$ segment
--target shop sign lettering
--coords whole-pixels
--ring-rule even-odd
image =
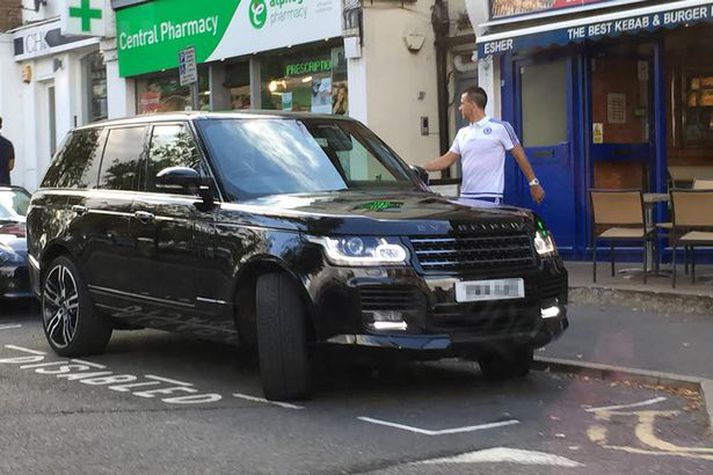
[[[607,37],[653,30],[666,27],[673,27],[684,24],[713,20],[713,6],[707,5],[674,10],[607,21],[533,34],[487,41],[479,44],[478,53],[480,57],[504,54],[511,51],[522,50],[535,47],[544,47],[554,45],[563,45],[573,42],[581,42],[587,40],[595,40]]]
[[[206,35],[215,36],[218,32],[218,16],[213,16],[209,17],[179,23],[175,23],[171,21],[166,21],[147,29],[142,29],[135,33],[129,34],[122,32],[119,36],[119,48],[123,50],[128,50],[139,47],[143,47],[163,42],[177,40],[177,39],[194,37],[198,35]]]
[[[599,23],[567,29],[568,36],[571,41],[587,39],[595,39],[600,37],[623,33],[627,33],[661,27],[674,26],[683,23],[705,20],[711,18],[711,7],[697,7],[681,10],[642,16],[618,20]]]
[[[116,25],[120,76],[127,77],[165,69],[177,68],[178,51],[190,46],[195,46],[197,64],[298,45],[342,36],[342,0],[225,0],[205,2],[193,0],[154,0],[147,3],[116,10]]]
[[[330,59],[325,59],[321,60],[317,60],[294,64],[288,64],[285,69],[285,76],[294,76],[313,73],[330,71],[332,68],[332,64]]]

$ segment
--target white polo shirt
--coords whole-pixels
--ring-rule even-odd
[[[506,122],[486,117],[459,130],[455,138],[450,151],[457,154],[461,157],[462,172],[463,176],[461,190],[461,197],[469,199],[490,198],[502,198],[504,189],[504,182],[505,156],[507,151],[511,151],[519,142],[512,126]]]

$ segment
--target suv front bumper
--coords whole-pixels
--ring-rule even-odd
[[[567,329],[567,273],[559,260],[542,261],[539,266],[519,271],[509,270],[485,275],[453,276],[422,276],[410,268],[354,269],[331,267],[324,267],[322,277],[311,282],[329,282],[329,284],[310,290],[315,299],[315,325],[319,341],[334,344],[417,351],[436,351],[455,355],[464,353],[477,354],[510,347],[523,346],[542,347],[558,337]],[[459,303],[455,299],[454,283],[458,281],[507,278],[520,277],[525,281],[525,299]]]

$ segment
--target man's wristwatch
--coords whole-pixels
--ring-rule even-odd
[[[533,179],[533,180],[529,182],[529,186],[531,187],[538,186],[540,185],[540,181],[536,178]]]

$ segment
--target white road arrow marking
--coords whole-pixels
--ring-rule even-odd
[[[656,404],[667,400],[667,397],[659,397],[652,399],[632,404],[611,406],[595,408],[589,408],[584,411],[591,412],[608,411],[629,408],[641,407]]]
[[[478,425],[439,430],[430,430],[381,420],[368,417],[357,417],[361,421],[400,429],[424,435],[433,436],[461,433],[497,428],[512,425],[519,424],[520,422],[514,419],[505,421]]]
[[[561,456],[541,452],[501,447],[466,453],[453,457],[434,459],[415,463],[417,464],[464,464],[487,463],[511,463],[523,465],[537,465],[554,466],[575,468],[584,466],[583,464]]]

